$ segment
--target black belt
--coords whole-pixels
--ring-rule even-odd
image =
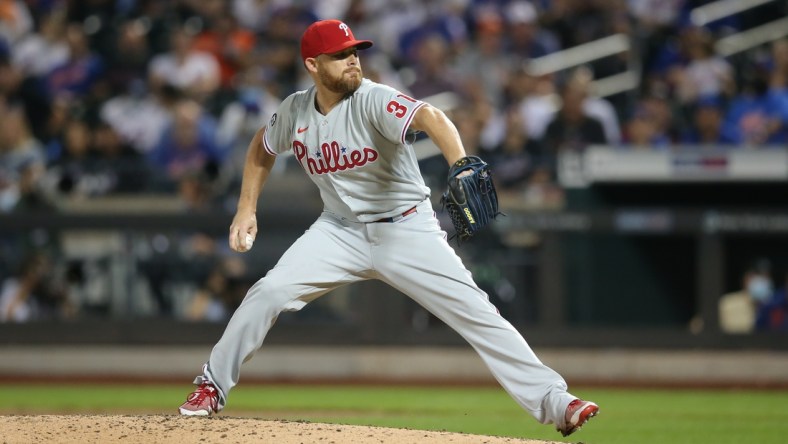
[[[392,223],[401,219],[407,216],[416,212],[418,208],[415,206],[402,213],[402,214],[390,217],[382,218],[373,222],[374,223]]]

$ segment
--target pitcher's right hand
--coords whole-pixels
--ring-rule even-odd
[[[247,243],[247,235],[251,236],[252,242],[257,235],[257,222],[255,212],[242,210],[239,209],[235,216],[231,225],[228,239],[230,248],[238,252],[247,252],[251,247],[251,243]]]

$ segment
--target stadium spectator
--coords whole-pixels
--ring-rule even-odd
[[[167,127],[172,123],[172,108],[177,98],[177,92],[172,88],[164,88],[157,94],[150,94],[143,82],[133,82],[128,85],[128,91],[124,94],[117,95],[104,102],[99,111],[100,119],[110,125],[121,137],[124,142],[128,143],[136,150],[144,154],[151,152],[158,143]],[[133,119],[128,117],[134,115]]]
[[[54,263],[48,253],[41,252],[33,252],[22,263],[18,274],[7,278],[0,283],[0,322],[13,322],[17,323],[33,321],[38,319],[69,318],[75,314],[75,308],[68,300],[64,285],[60,285],[59,280],[52,276]]]
[[[656,147],[665,148],[664,140],[660,140],[657,131],[656,125],[651,115],[646,111],[642,109],[636,111],[633,117],[627,122],[625,144],[630,147],[638,149],[651,149]]]
[[[211,184],[216,180],[206,172],[197,170],[188,170],[181,175],[177,181],[177,195],[181,204],[183,209],[187,211],[210,211],[215,203],[213,200],[214,195]]]
[[[39,31],[27,34],[13,47],[12,61],[24,76],[44,77],[55,68],[66,63],[70,55],[70,50],[64,39],[65,33],[65,24],[63,14],[51,13],[40,19]]]
[[[226,154],[226,148],[221,146],[218,140],[216,120],[209,114],[205,112],[202,106],[196,102],[186,99],[176,104],[172,123],[164,132],[157,146],[149,153],[148,158],[152,164],[173,181],[177,182],[186,175],[198,172],[210,172],[215,175]]]
[[[757,317],[760,307],[773,297],[774,289],[771,274],[771,263],[765,259],[759,259],[745,271],[742,277],[742,286],[740,290],[723,295],[718,304],[720,328],[723,332],[735,334],[751,333],[755,330]]]
[[[607,140],[603,127],[599,120],[587,114],[583,105],[587,95],[585,87],[575,82],[568,82],[562,89],[561,95],[562,105],[560,110],[547,127],[543,141],[548,156],[555,156],[562,151],[583,151],[588,145],[597,144],[606,144]]]
[[[635,30],[632,35],[644,62],[644,66],[649,73],[655,70],[663,71],[667,66],[662,65],[670,59],[678,56],[678,47],[676,35],[676,26],[681,15],[681,9],[686,0],[627,0],[628,11],[633,19]]]
[[[149,39],[150,29],[150,24],[141,18],[122,22],[117,29],[117,34],[113,36],[111,44],[112,49],[106,57],[107,63],[107,71],[106,76],[113,95],[117,96],[127,91],[133,83],[140,83],[146,80],[149,62],[152,55],[152,50]]]
[[[725,143],[722,134],[722,123],[724,114],[724,107],[721,99],[714,97],[708,97],[697,100],[693,107],[690,127],[684,133],[681,138],[681,142],[686,145],[715,146],[719,146]]]
[[[219,258],[201,285],[194,294],[188,305],[185,314],[186,319],[192,321],[226,322],[241,300],[245,293],[237,284],[246,272],[246,265],[239,257],[232,257]]]
[[[41,281],[44,263],[36,257],[30,259],[22,266],[18,276],[8,278],[3,281],[0,287],[0,322],[17,322],[15,323],[27,322],[35,318],[36,312],[35,296],[33,294],[34,289]]]
[[[511,54],[526,59],[537,58],[560,50],[560,44],[554,35],[540,26],[536,9],[530,1],[522,0],[513,0],[504,7],[503,15],[506,19],[506,34],[508,38],[507,50]]]
[[[49,166],[46,182],[50,193],[57,197],[87,198],[115,193],[139,192],[153,189],[163,181],[154,176],[148,163],[143,156],[121,141],[117,133],[106,122],[91,126],[78,119],[72,119],[67,124],[63,136],[62,155]]]
[[[607,142],[611,144],[618,144],[621,139],[621,131],[618,117],[616,111],[611,103],[606,99],[593,95],[591,89],[592,82],[594,75],[590,68],[582,66],[573,70],[570,74],[567,81],[573,84],[575,88],[584,91],[585,98],[582,104],[583,110],[586,115],[596,119],[602,124]]]
[[[232,82],[237,72],[251,65],[251,52],[255,46],[256,42],[255,34],[245,29],[239,27],[234,17],[228,13],[222,13],[218,16],[209,18],[209,28],[196,36],[193,43],[193,49],[213,55],[219,65],[221,87],[226,90],[232,88]]]
[[[479,87],[473,102],[468,105],[475,115],[479,123],[481,131],[479,137],[479,144],[480,152],[484,153],[493,150],[502,143],[505,137],[507,129],[507,114],[513,108],[516,113],[520,111],[516,107],[500,108],[494,105],[483,93]]]
[[[476,114],[469,108],[456,108],[450,114],[452,120],[456,122],[457,129],[461,140],[469,155],[480,155],[480,140],[482,127],[481,122]]]
[[[44,79],[30,76],[25,77],[21,70],[14,66],[9,59],[0,56],[0,103],[10,103],[23,108],[28,126],[34,137],[46,144],[50,139],[50,133],[53,104],[50,99]]]
[[[82,26],[77,24],[69,24],[66,30],[66,39],[69,49],[69,59],[53,69],[47,76],[47,81],[49,93],[53,97],[61,96],[78,99],[88,96],[97,84],[103,81],[105,66],[102,60],[92,49]]]
[[[171,48],[169,52],[157,55],[152,58],[149,65],[149,78],[150,86],[156,93],[166,86],[174,87],[187,96],[198,101],[204,101],[219,88],[221,79],[219,64],[211,54],[193,49],[194,32],[184,26],[173,29],[171,39]]]
[[[521,125],[521,118],[516,107],[506,113],[505,122],[505,134],[501,143],[489,155],[490,163],[494,171],[497,186],[502,193],[508,191],[522,191],[536,170],[543,167],[543,154],[539,142],[528,135],[524,126]]]
[[[92,130],[84,121],[77,119],[72,119],[66,124],[62,140],[61,156],[51,164],[48,170],[46,183],[51,194],[57,197],[66,196],[76,198],[83,198],[104,195],[114,190],[117,184],[118,173],[126,166],[114,165],[108,165],[102,161],[99,155],[93,147],[93,140],[94,136]]]
[[[553,77],[548,75],[535,77],[525,66],[514,70],[511,75],[508,90],[512,97],[512,103],[519,108],[519,114],[523,120],[522,123],[530,137],[537,139],[542,139],[548,125],[553,119],[558,108],[557,94]]]
[[[770,91],[768,73],[763,70],[754,70],[749,72],[744,81],[742,93],[733,98],[729,105],[723,126],[723,138],[730,143],[752,147],[765,144],[778,145],[783,145],[788,141],[781,114],[788,113],[788,109],[781,110],[781,105],[778,91]]]
[[[32,30],[34,25],[33,18],[25,1],[19,0],[7,0],[0,3],[0,41],[8,45],[13,45]]]
[[[176,2],[176,11],[179,17],[185,21],[194,18],[202,22],[218,17],[224,13],[227,8],[227,0],[180,0]]]
[[[541,10],[539,15],[539,19],[542,25],[554,32],[557,39],[562,48],[568,48],[578,44],[575,33],[577,26],[575,20],[577,11],[575,10],[576,3],[571,0],[551,0],[546,2],[540,2],[544,5]]]
[[[189,305],[185,314],[185,318],[190,321],[224,322],[229,318],[230,311],[227,303],[224,299],[228,296],[227,287],[227,279],[222,272],[222,270],[217,268],[211,271],[208,275],[203,286],[196,291]]]
[[[123,142],[121,138],[109,124],[100,122],[93,128],[92,147],[96,154],[96,170],[107,178],[109,184],[108,193],[119,193],[123,194],[138,193],[155,189],[155,184],[163,179],[155,177],[146,159],[128,144]]]
[[[729,97],[733,95],[735,89],[732,66],[727,60],[715,54],[713,46],[714,42],[712,35],[704,28],[689,28],[684,31],[683,38],[685,56],[687,60],[685,65],[673,71],[673,76],[671,80],[674,84],[677,99],[684,104],[690,104],[700,97],[711,96],[722,96]]]
[[[673,116],[668,102],[660,97],[651,95],[643,98],[637,104],[632,117],[627,123],[625,142],[628,145],[644,149],[664,149],[671,146],[674,140],[672,133],[672,122]]]
[[[761,305],[757,315],[756,324],[756,330],[762,331],[781,332],[788,332],[788,274],[786,272],[782,286],[773,293],[772,297]]]
[[[212,271],[226,259],[225,251],[220,246],[225,237],[216,238],[201,232],[195,233],[183,233],[171,235],[155,234],[146,242],[148,251],[138,258],[138,265],[143,273],[155,305],[154,309],[157,314],[163,316],[186,316],[188,304],[180,304],[178,298],[182,296],[193,296],[194,292],[205,285]],[[235,276],[238,265],[233,265],[224,269],[228,273],[224,276],[228,279]],[[191,297],[185,297],[186,301],[190,301]]]
[[[420,99],[446,92],[459,92],[460,89],[455,78],[451,75],[449,67],[450,56],[448,43],[439,33],[426,35],[415,44],[415,61],[413,68],[415,72],[414,81],[407,86],[416,99]]]
[[[44,174],[46,161],[43,146],[30,133],[22,110],[18,107],[6,106],[0,102],[0,212],[8,212],[17,209],[46,206],[42,200],[38,190],[38,180]]]
[[[308,23],[311,23],[311,16],[304,10],[294,7],[276,9],[269,20],[265,31],[257,39],[258,44],[255,50],[255,62],[265,70],[268,78],[272,79],[278,90],[273,94],[283,97],[296,89],[303,89],[299,81],[302,75],[299,42],[301,30],[305,29]]]
[[[773,143],[788,143],[788,38],[775,41],[771,46],[771,57],[768,63],[770,72],[770,84],[767,99],[769,102],[769,110],[773,120],[774,130],[772,137]]]
[[[637,20],[639,27],[650,34],[656,32],[660,32],[673,28],[676,24],[680,16],[684,0],[627,0],[628,9],[631,15]]]
[[[475,39],[463,52],[461,57],[456,57],[453,62],[452,71],[466,91],[470,89],[479,90],[495,107],[501,107],[504,101],[503,89],[508,80],[509,73],[514,60],[504,49],[505,39],[503,19],[498,13],[493,11],[477,17]],[[483,70],[478,69],[483,66]]]
[[[240,179],[246,154],[246,149],[251,136],[258,130],[261,122],[273,115],[282,100],[273,94],[275,87],[262,68],[250,68],[239,73],[236,80],[237,90],[236,99],[224,107],[219,119],[217,136],[220,144],[229,147],[229,153],[222,167],[222,172],[226,181],[236,181]],[[284,167],[284,161],[280,167]]]
[[[139,30],[143,31],[145,39],[151,55],[165,53],[170,50],[172,28],[177,25],[173,23],[183,23],[186,19],[176,19],[173,9],[174,5],[171,1],[148,0],[135,0],[129,3],[130,9],[125,15],[121,16],[125,21],[124,26],[130,24],[129,22],[137,22],[131,26],[139,26]]]
[[[268,20],[273,14],[273,9],[277,7],[274,2],[255,0],[230,0],[231,5],[230,7],[231,13],[242,27],[256,33],[260,33],[264,32],[268,24]]]
[[[360,35],[365,35],[375,42],[375,48],[369,52],[380,52],[390,59],[393,65],[402,66],[409,58],[409,50],[413,41],[418,40],[409,37],[418,36],[420,29],[431,32],[435,30],[421,26],[428,19],[427,2],[415,2],[408,0],[390,0],[388,1],[354,1],[348,7],[347,23]],[[443,3],[461,3],[466,0],[451,0]],[[414,30],[407,39],[406,34]],[[462,13],[467,13],[468,9],[464,9]],[[333,13],[330,17],[336,17]],[[438,6],[433,2],[433,6]]]
[[[61,4],[52,6],[58,8],[65,7],[66,16],[69,23],[81,23],[86,25],[90,30],[90,34],[100,38],[106,36],[106,33],[110,32],[111,24],[115,18],[125,16],[128,12],[132,2],[109,0],[93,0],[71,1],[62,2],[54,0]],[[52,0],[37,0],[29,3],[45,3]],[[100,44],[97,40],[94,44]]]
[[[448,54],[453,57],[459,48],[467,42],[468,32],[466,20],[458,18],[455,6],[461,3],[465,0],[455,0],[444,2],[435,2],[431,4],[400,1],[406,10],[397,12],[395,4],[388,7],[391,18],[384,20],[400,24],[401,28],[395,32],[398,47],[389,49],[402,64],[410,64],[419,59],[419,47],[424,40],[436,36],[440,37],[446,45]]]

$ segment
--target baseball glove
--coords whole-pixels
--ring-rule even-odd
[[[497,194],[493,182],[490,168],[482,159],[476,156],[466,156],[455,162],[450,168],[448,176],[448,186],[441,199],[443,206],[448,212],[456,232],[455,236],[464,241],[469,239],[499,215]],[[461,177],[457,177],[462,171],[471,170],[471,174]]]

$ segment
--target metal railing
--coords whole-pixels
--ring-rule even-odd
[[[782,18],[748,30],[722,38],[715,45],[715,51],[723,57],[727,57],[737,53],[742,52],[768,42],[775,41],[788,35],[788,17]]]
[[[616,34],[540,57],[531,60],[528,65],[528,72],[534,76],[539,76],[553,73],[590,62],[626,51],[630,49],[631,45],[629,37],[624,34]]]
[[[775,0],[721,0],[716,2],[710,3],[693,9],[690,13],[690,20],[696,26],[704,26],[710,23],[773,1]]]
[[[527,65],[527,71],[534,76],[548,75],[631,50],[633,46],[630,37],[624,34],[616,34],[530,60]],[[762,44],[788,36],[788,16],[769,23],[722,38],[715,44],[715,49],[718,54],[725,57],[744,51]],[[696,26],[704,26],[713,22],[774,1],[775,0],[721,0],[716,2],[697,7],[690,12],[691,21]],[[602,98],[638,88],[640,80],[640,61],[634,53],[630,57],[628,71],[592,81],[590,86],[592,94]]]
[[[589,63],[610,56],[629,51],[633,45],[627,35],[619,33],[537,58],[530,60],[527,65],[527,72],[534,76],[546,75]],[[628,71],[592,81],[589,87],[593,95],[604,97],[636,89],[639,85],[640,73],[640,61],[632,54],[629,60]]]

